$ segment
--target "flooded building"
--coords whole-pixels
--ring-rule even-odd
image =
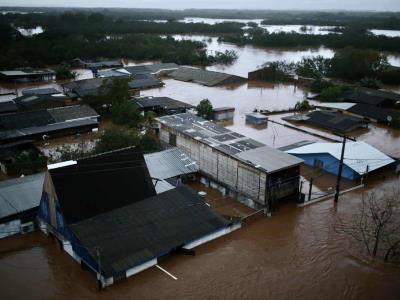
[[[152,74],[153,75],[163,75],[179,68],[179,65],[178,65],[174,63],[156,63],[154,64],[149,64],[130,66],[124,67],[124,71],[125,70],[134,77],[138,75]]]
[[[0,238],[2,238],[20,233],[25,233],[33,230],[36,223],[36,216],[42,193],[44,178],[44,173],[38,173],[40,174],[31,175],[10,180],[0,181]]]
[[[72,134],[82,132],[86,132],[98,127],[98,122],[99,115],[91,107],[84,105],[71,106],[48,109],[1,115],[0,116],[0,144],[5,143],[29,139],[40,140],[46,137],[50,137],[67,134]]]
[[[50,170],[46,175],[39,210],[39,222],[43,231],[55,235],[65,251],[77,261],[95,273],[100,287],[107,286],[156,265],[159,259],[179,249],[191,249],[208,241],[228,233],[235,228],[231,222],[213,212],[203,200],[192,190],[186,187],[178,187],[157,195],[142,154],[133,147],[115,151],[79,160],[71,164]]]
[[[16,105],[19,112],[37,110],[53,108],[61,107],[78,104],[77,99],[73,99],[63,94],[57,93],[59,94],[47,94],[25,95],[18,97],[13,100]]]
[[[394,92],[382,90],[378,90],[366,88],[359,88],[353,92],[347,93],[343,96],[339,98],[339,101],[356,103],[365,104],[386,108],[392,108],[399,104],[400,104],[400,95]]]
[[[192,82],[207,86],[213,86],[243,83],[247,81],[247,78],[242,77],[225,73],[205,70],[192,67],[179,67],[179,68],[169,73],[168,76],[176,80],[187,82]]]
[[[235,108],[233,107],[219,107],[217,108],[213,108],[213,120],[216,121],[228,121],[233,120],[234,116]]]
[[[156,97],[148,96],[146,97],[138,97],[132,98],[132,102],[141,110],[146,112],[148,111],[152,111],[158,114],[172,114],[183,113],[190,109],[194,107],[187,103],[180,101],[167,97]]]
[[[368,126],[368,122],[363,119],[358,117],[354,117],[338,112],[318,110],[303,114],[297,114],[290,116],[281,118],[284,120],[292,122],[299,122],[319,127],[333,131],[333,132],[341,134],[350,132],[358,128],[364,128]]]
[[[245,117],[246,121],[246,123],[254,125],[260,125],[267,124],[268,122],[268,117],[265,115],[261,113],[257,112],[250,112],[252,113],[247,113]]]
[[[0,79],[3,80],[11,82],[24,83],[22,82],[44,81],[51,80],[55,79],[55,72],[51,70],[36,70],[29,68],[24,68],[26,69],[10,70],[6,70],[0,71]]]
[[[100,78],[86,79],[70,82],[63,85],[63,89],[64,93],[72,98],[81,98],[85,96],[94,95],[98,92],[99,88],[106,82],[111,79],[108,77],[104,77]],[[152,75],[148,74],[138,75],[128,81],[128,86],[132,94],[136,95],[136,94],[140,93],[140,90],[145,89],[160,87],[164,85],[162,81]]]
[[[396,161],[372,146],[364,142],[347,142],[345,148],[342,175],[342,177],[351,180],[355,180],[376,170],[393,164]],[[286,152],[296,156],[304,160],[305,164],[312,167],[320,169],[337,176],[339,168],[342,148],[342,143],[318,143],[308,143],[299,147],[296,145],[291,149],[287,149]]]
[[[269,211],[275,202],[285,198],[297,199],[299,191],[299,168],[302,160],[253,140],[189,113],[156,118],[159,124],[159,135],[161,140],[170,145],[183,149],[196,163],[199,167],[199,171],[203,178],[203,182],[209,184],[224,193],[236,198],[249,206],[257,208],[263,208]]]

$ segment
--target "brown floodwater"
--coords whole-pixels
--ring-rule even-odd
[[[333,226],[338,218],[350,219],[359,202],[360,191],[341,195],[339,204],[334,207],[332,199],[300,209],[291,203],[283,205],[269,218],[257,219],[236,232],[196,248],[196,256],[174,255],[163,260],[160,265],[178,278],[176,281],[154,267],[116,284],[100,292],[96,290],[95,277],[87,271],[82,270],[76,262],[58,247],[57,243],[41,233],[36,233],[0,240],[0,283],[1,299],[179,299],[391,299],[400,299],[400,268],[378,263],[369,263],[357,256],[354,248],[345,238],[334,231]],[[384,180],[379,178],[369,184],[369,188],[385,188],[399,184],[399,179],[392,176]],[[218,210],[228,211],[226,207],[239,211],[238,216],[247,212],[231,205],[221,197],[222,201]],[[218,194],[214,197],[212,205],[219,206]]]

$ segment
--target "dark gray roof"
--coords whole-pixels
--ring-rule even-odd
[[[248,79],[234,75],[218,72],[189,67],[179,67],[178,69],[171,72],[172,73],[167,74],[174,79],[184,81],[197,83],[208,86],[213,86],[221,84],[239,82],[243,82]]]
[[[117,60],[113,60],[115,61],[105,61],[93,62],[89,62],[85,63],[86,67],[91,68],[109,68],[114,67],[123,66],[122,62]]]
[[[137,98],[133,98],[133,101],[141,108],[151,108],[156,107],[168,109],[187,108],[192,108],[193,106],[189,104],[180,101],[167,97],[139,97]]]
[[[68,83],[63,85],[65,89],[66,88],[71,90],[75,93],[80,97],[96,94],[98,90],[98,88],[102,85],[104,81],[111,80],[110,77],[103,77],[101,78],[97,78],[81,80],[76,81]],[[141,89],[153,87],[162,86],[163,82],[153,76],[149,74],[144,75],[138,75],[131,79],[128,83],[130,89]]]
[[[6,217],[31,209],[36,207],[39,205],[42,193],[44,177],[44,173],[38,173],[40,174],[31,175],[15,179],[0,181],[0,219]]]
[[[116,70],[102,70],[98,72],[98,73],[100,77],[125,77],[130,76],[130,75],[124,72],[123,72]]]
[[[49,95],[62,93],[60,91],[54,88],[35,88],[33,89],[28,89],[22,90],[22,95],[26,96],[31,95]]]
[[[199,198],[195,192],[186,187],[180,187],[146,199],[82,221],[69,226],[83,245],[88,248],[91,256],[96,259],[96,246],[100,250],[102,271],[106,277],[124,275],[126,270],[155,258],[166,255],[173,250],[228,226],[229,222],[212,211],[203,200]]]
[[[347,111],[353,114],[367,118],[374,119],[380,122],[387,123],[388,121],[388,117],[389,115],[392,119],[396,118],[400,118],[400,112],[398,111],[391,110],[373,106],[372,105],[362,104],[355,104],[357,105],[350,107]]]
[[[159,64],[140,65],[125,67],[124,69],[126,70],[133,75],[148,74],[155,74],[161,71],[166,70],[171,70],[176,69],[180,66],[174,63],[157,63]]]
[[[216,107],[218,108],[213,108],[213,112],[217,112],[230,111],[234,111],[235,109],[235,107]]]
[[[61,130],[81,127],[86,126],[95,126],[98,122],[97,118],[98,114],[88,106],[84,105],[75,105],[77,106],[72,106],[56,108],[44,110],[32,111],[21,113],[8,114],[0,116],[0,140],[6,140],[24,137],[28,138],[31,136],[41,134],[50,133]]]
[[[329,111],[324,111],[318,110],[303,115],[299,115],[289,116],[282,119],[289,121],[300,121],[335,131],[342,132],[348,132],[353,130],[359,127],[362,127],[365,122],[363,119],[356,117],[352,117],[348,115],[342,113]]]
[[[8,113],[15,112],[17,111],[17,107],[15,102],[12,100],[8,101],[6,101],[0,102],[0,114],[3,113]]]
[[[141,74],[139,75],[135,75],[131,81],[130,80],[128,84],[131,89],[144,89],[154,87],[158,87],[164,85],[162,81],[150,74]]]
[[[163,151],[144,155],[145,160],[151,177],[158,179],[166,179],[177,176],[187,174],[194,173],[199,170],[199,166],[189,157],[187,153],[180,149],[175,147],[175,148],[168,149]]]
[[[75,106],[70,106],[59,108],[48,109],[49,114],[53,117],[54,121],[57,123],[74,120],[82,119],[95,118],[99,117],[99,114],[97,112],[87,105],[73,105]]]

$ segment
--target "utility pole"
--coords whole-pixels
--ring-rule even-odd
[[[311,178],[309,184],[309,188],[308,201],[312,200],[311,199],[312,188],[313,182],[313,178]]]
[[[342,173],[343,164],[345,148],[346,140],[346,136],[344,136],[343,139],[341,154],[340,162],[339,167],[337,178],[336,189],[334,200],[335,203],[339,202],[338,201],[340,189],[340,184]]]
[[[102,283],[101,267],[100,252],[99,247],[96,247],[96,252],[98,263],[98,287],[99,291],[101,290],[103,286]]]

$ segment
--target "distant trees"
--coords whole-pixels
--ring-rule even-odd
[[[388,63],[386,55],[373,50],[356,49],[349,47],[344,48],[336,51],[334,57],[330,61],[329,76],[350,80],[359,80],[365,77],[374,77],[378,76],[388,67]]]
[[[386,262],[400,263],[400,194],[399,190],[388,191],[383,194],[371,193],[362,196],[361,203],[351,221],[340,220],[335,227],[336,231],[347,236],[358,245],[362,252],[374,259],[381,259]]]
[[[327,75],[330,69],[330,60],[321,56],[317,56],[315,57],[303,57],[300,62],[298,62],[295,66],[295,70],[296,74],[302,76],[310,78],[319,78],[323,77]]]
[[[383,87],[383,85],[381,81],[375,78],[363,77],[358,83],[359,86],[367,88],[375,89],[379,89]]]
[[[200,103],[196,106],[197,114],[197,115],[203,118],[208,120],[212,119],[213,113],[213,107],[211,103],[208,99],[204,99],[200,101]]]

